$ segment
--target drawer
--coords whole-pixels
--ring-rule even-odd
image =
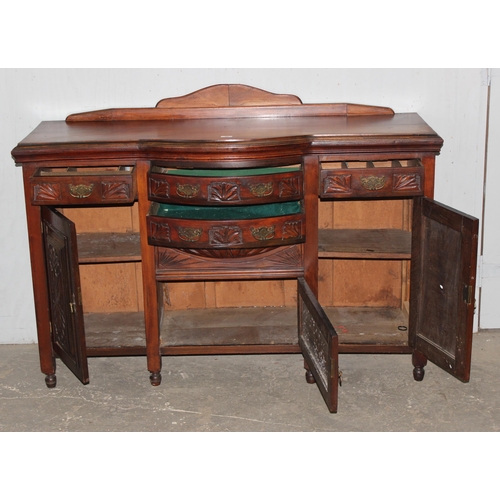
[[[120,167],[111,167],[40,168],[30,179],[31,201],[34,205],[112,205],[133,203],[136,197],[136,188],[134,170],[133,166]]]
[[[346,162],[325,162],[321,163],[320,194],[321,199],[340,198],[367,198],[410,197],[422,195],[424,184],[424,168],[419,160],[395,160],[379,162],[362,161]]]
[[[286,167],[231,169],[196,169],[192,170],[160,167],[154,166],[149,174],[148,182],[149,200],[167,203],[176,203],[192,205],[213,205],[266,204],[285,201],[298,200],[303,197],[303,176],[300,164]]]
[[[147,219],[148,240],[151,245],[178,248],[207,248],[212,249],[264,247],[297,244],[305,241],[305,221],[301,202],[285,202],[276,204],[227,207],[199,207],[153,203]]]

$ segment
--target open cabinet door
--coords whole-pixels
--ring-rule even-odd
[[[89,380],[84,330],[83,310],[82,306],[79,269],[75,227],[73,223],[57,211],[47,207],[42,207],[41,211],[50,309],[52,341],[54,351],[82,383],[87,384]]]
[[[469,381],[471,360],[478,233],[478,220],[427,198],[416,198],[414,202],[412,244],[410,305],[410,331],[409,342],[418,358],[423,356],[463,382]]]
[[[298,278],[298,316],[299,344],[306,362],[311,371],[330,412],[337,413],[339,375],[338,362],[338,338],[337,333],[306,282],[303,278]]]

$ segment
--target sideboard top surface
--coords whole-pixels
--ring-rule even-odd
[[[302,104],[298,101],[288,105],[275,105],[276,100],[283,97],[243,86],[229,86],[233,93],[247,97],[249,92],[254,100],[266,99],[264,104],[231,107],[226,104],[210,107],[223,90],[227,95],[227,86],[216,86],[186,97],[193,107],[178,108],[179,102],[184,105],[186,98],[163,99],[156,108],[126,108],[106,110],[70,115],[63,121],[44,121],[11,151],[16,163],[72,159],[86,154],[91,158],[109,158],[111,154],[118,158],[142,159],[161,158],[170,154],[178,154],[179,150],[222,156],[231,153],[251,157],[257,149],[259,156],[271,151],[271,156],[282,153],[287,156],[345,151],[378,151],[384,148],[419,151],[438,154],[443,142],[436,132],[416,113],[395,113],[388,108],[349,104]]]

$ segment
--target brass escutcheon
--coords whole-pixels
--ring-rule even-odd
[[[275,226],[273,225],[274,226],[255,228],[251,227],[251,232],[254,238],[260,241],[263,241],[268,240],[273,238],[275,233]]]
[[[268,182],[270,183],[262,183],[250,185],[249,188],[252,194],[256,197],[265,197],[270,196],[273,192],[273,182]]]
[[[71,197],[72,196],[79,199],[86,198],[90,196],[93,190],[94,186],[94,184],[86,185],[82,184],[78,185],[74,185],[70,184],[69,187]]]
[[[195,242],[199,240],[204,229],[200,228],[178,227],[178,232],[180,239],[190,242]]]
[[[364,188],[370,190],[378,190],[382,189],[385,185],[386,181],[386,177],[384,176],[367,176],[365,177],[361,177],[361,183]]]
[[[193,198],[199,193],[200,189],[200,185],[182,184],[176,184],[176,190],[178,195],[184,198]]]

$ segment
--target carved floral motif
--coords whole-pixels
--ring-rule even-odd
[[[349,193],[352,191],[351,186],[351,174],[346,174],[344,175],[332,175],[325,178],[323,184],[323,194],[334,193]]]
[[[299,238],[302,236],[302,225],[301,221],[293,221],[284,223],[283,228],[282,235],[282,239]]]
[[[320,328],[315,321],[307,307],[303,303],[302,312],[302,328],[303,334],[302,339],[306,347],[309,354],[313,360],[319,374],[324,387],[328,387],[328,370],[326,353],[328,347],[327,342],[322,333]]]
[[[170,186],[169,182],[165,180],[161,180],[154,178],[149,178],[149,190],[152,197],[157,198],[170,198]]]
[[[410,174],[394,174],[393,179],[393,189],[397,191],[421,191],[421,177],[417,174],[414,173]]]
[[[225,246],[238,245],[243,243],[243,238],[242,229],[238,226],[213,226],[209,231],[209,241],[210,245],[217,246]]]
[[[102,182],[102,199],[108,199],[125,200],[130,198],[130,186],[128,183],[118,182]]]
[[[288,197],[296,196],[300,194],[300,177],[294,177],[280,181],[279,186],[279,196],[283,198]]]
[[[150,221],[150,229],[149,233],[152,239],[158,241],[164,241],[171,242],[170,227],[167,223],[154,222]]]
[[[61,200],[61,187],[59,183],[38,183],[34,185],[34,201],[56,201]]]
[[[211,182],[208,187],[208,201],[227,202],[241,201],[240,192],[240,187],[237,183],[223,182]]]

